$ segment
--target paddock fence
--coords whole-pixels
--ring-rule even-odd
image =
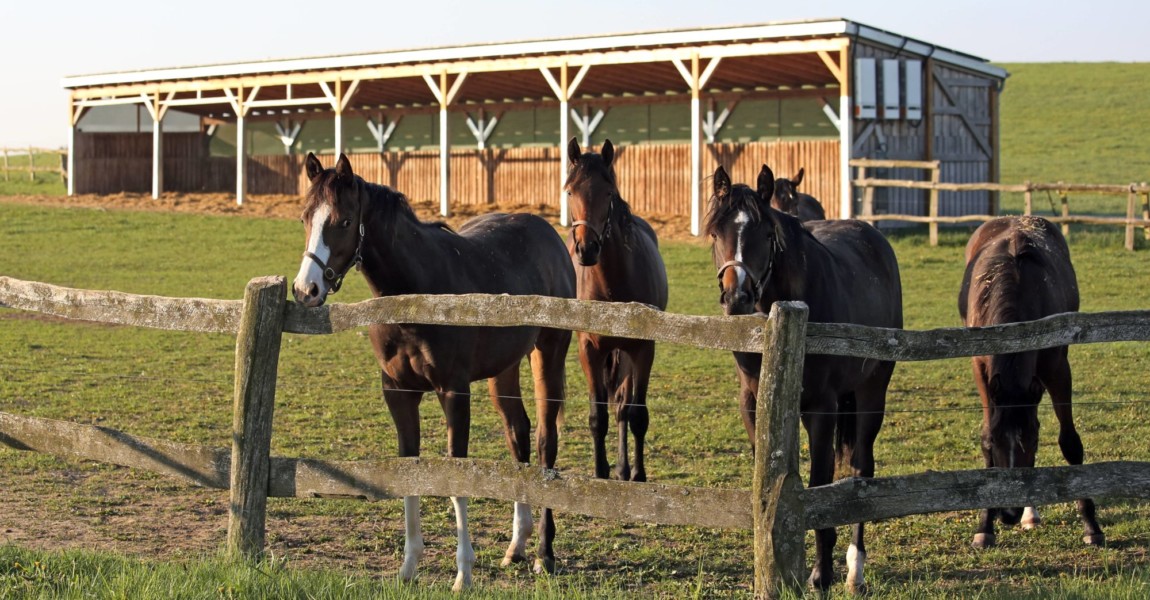
[[[236,349],[232,444],[231,449],[143,438],[103,427],[0,413],[0,443],[18,449],[133,467],[174,476],[202,486],[230,490],[227,550],[236,557],[256,557],[264,550],[267,497],[385,499],[411,495],[479,497],[529,503],[587,516],[650,523],[754,530],[754,590],[757,597],[775,597],[803,582],[806,530],[923,513],[1066,502],[1087,496],[1150,499],[1150,463],[1125,461],[1063,467],[967,470],[870,479],[849,478],[819,488],[804,488],[799,471],[799,399],[803,360],[807,352],[899,361],[928,360],[1033,350],[1070,344],[1150,340],[1150,311],[1062,314],[1035,321],[983,328],[952,328],[912,331],[807,322],[807,307],[801,303],[776,303],[768,316],[696,316],[666,313],[641,305],[507,295],[400,296],[307,309],[287,301],[284,277],[260,277],[248,283],[243,301],[164,297],[77,289],[0,277],[0,306],[78,320],[169,330],[236,334]],[[378,461],[335,461],[270,456],[270,443],[280,345],[283,332],[320,335],[345,331],[375,323],[414,323],[471,326],[544,326],[689,345],[704,349],[763,353],[752,489],[720,489],[600,480],[506,461],[434,458],[401,458]]]
[[[998,214],[970,214],[958,216],[940,216],[939,193],[943,191],[956,192],[985,191],[995,193],[1023,193],[1023,214],[1032,216],[1034,208],[1033,192],[1055,192],[1059,197],[1060,215],[1044,217],[1052,222],[1061,224],[1063,234],[1069,236],[1071,224],[1080,224],[1121,226],[1125,228],[1125,249],[1135,251],[1135,227],[1143,227],[1145,240],[1150,241],[1150,186],[1146,182],[1117,185],[1102,184],[1054,183],[1036,183],[1028,181],[1021,184],[1004,184],[987,182],[963,183],[944,183],[940,181],[940,161],[853,159],[849,165],[858,169],[858,177],[851,181],[852,186],[863,189],[862,205],[858,218],[873,224],[880,221],[896,221],[916,223],[928,223],[930,244],[936,247],[938,242],[938,224],[988,221]],[[926,216],[905,214],[876,214],[875,190],[881,188],[916,189],[927,191]],[[1126,213],[1124,218],[1089,215],[1071,215],[1069,201],[1071,193],[1126,196]],[[876,168],[899,169],[921,169],[929,174],[929,181],[869,178],[867,170]],[[1141,218],[1137,217],[1140,198]]]
[[[52,173],[59,174],[62,179],[66,179],[67,175],[66,166],[67,153],[65,150],[30,147],[18,148],[0,147],[0,156],[2,160],[0,167],[4,181],[11,181],[13,172],[20,174],[26,173],[29,181],[35,181],[38,173]],[[50,161],[54,164],[45,164],[44,156],[55,156],[56,158]]]

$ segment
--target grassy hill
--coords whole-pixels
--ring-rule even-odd
[[[1064,180],[1079,183],[1124,183],[1150,180],[1150,63],[1009,63],[1000,65],[1011,73],[1001,96],[1001,180],[1005,182]]]

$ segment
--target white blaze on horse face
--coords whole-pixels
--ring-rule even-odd
[[[735,260],[742,264],[743,261],[744,239],[745,231],[750,220],[750,216],[744,211],[740,211],[736,216],[735,221],[739,226],[736,238],[736,247]],[[744,268],[740,266],[735,266],[736,272],[738,279],[738,289],[742,289],[746,279],[747,274]]]
[[[315,255],[318,259],[326,264],[330,257],[331,251],[323,239],[323,230],[331,215],[331,206],[323,205],[313,213],[309,238],[307,242],[307,251]],[[322,293],[326,290],[327,285],[323,277],[323,268],[314,260],[305,255],[301,262],[301,266],[293,285],[296,290],[306,293],[313,283]]]
[[[472,567],[475,562],[476,558],[470,539],[468,527],[468,518],[467,513],[468,497],[451,497],[456,516],[457,538],[457,565],[458,571],[456,580],[452,590],[458,592],[471,586],[472,582]]]
[[[424,551],[424,543],[421,532],[420,496],[404,496],[405,535],[404,554],[404,560],[399,574],[401,581],[410,581],[415,577],[419,563]]]

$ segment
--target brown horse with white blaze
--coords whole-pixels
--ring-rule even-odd
[[[333,169],[325,169],[311,153],[305,165],[311,183],[303,216],[307,248],[292,289],[297,301],[309,307],[322,305],[353,265],[360,265],[373,295],[473,293],[575,297],[574,272],[563,241],[550,224],[537,216],[525,214],[488,214],[470,220],[455,233],[441,223],[421,223],[403,195],[387,187],[370,183],[355,175],[347,158],[341,155]],[[530,421],[524,408],[520,390],[519,369],[523,357],[529,356],[534,375],[537,419],[536,445],[542,467],[554,468],[557,453],[558,421],[564,396],[565,362],[571,331],[532,327],[463,327],[404,324],[370,326],[372,344],[381,369],[383,395],[396,427],[400,457],[420,455],[420,403],[426,391],[437,394],[447,422],[448,457],[467,457],[471,408],[470,382],[488,378],[491,401],[502,418],[507,445],[517,462],[530,462]],[[424,548],[417,495],[404,498],[406,535],[401,580],[413,579]],[[469,586],[475,556],[468,531],[466,498],[453,498],[458,539],[456,591]],[[516,502],[511,542],[503,564],[526,560],[525,546],[534,526],[530,506]],[[555,525],[551,509],[544,509],[535,570],[553,572]]]
[[[966,268],[957,304],[966,327],[979,327],[1034,320],[1060,313],[1077,312],[1080,303],[1076,276],[1065,239],[1055,225],[1037,216],[996,218],[981,225],[972,236],[966,248]],[[1064,458],[1072,465],[1083,464],[1084,450],[1072,416],[1072,376],[1066,345],[1036,351],[972,357],[972,369],[983,407],[981,447],[987,468],[1034,467],[1038,443],[1039,426],[1037,407],[1044,392],[1048,391],[1060,426],[1058,442]],[[1033,507],[984,509],[972,545],[978,548],[992,547],[996,542],[995,517],[1010,525],[1020,523],[1029,530],[1041,521]],[[1082,498],[1076,503],[1084,529],[1084,543],[1102,546],[1105,537],[1096,519],[1094,501]]]
[[[898,265],[890,245],[878,230],[861,221],[847,220],[803,222],[771,207],[775,183],[772,171],[764,164],[754,190],[743,184],[733,185],[721,165],[713,177],[714,191],[704,230],[713,238],[713,257],[718,274],[721,305],[727,315],[767,313],[775,301],[802,301],[808,305],[810,322],[846,323],[889,328],[903,327],[901,286]],[[800,412],[810,445],[810,487],[832,483],[836,464],[849,464],[854,477],[874,477],[874,443],[883,422],[886,392],[896,363],[851,357],[809,354],[804,359]],[[762,354],[734,353],[740,384],[740,410],[749,437],[754,444],[755,416]],[[816,560],[808,582],[817,589],[827,590],[835,579],[832,556],[837,534],[833,528],[816,531]],[[849,588],[856,591],[864,590],[863,568],[865,563],[864,526],[855,523],[847,555]]]
[[[606,139],[600,153],[582,152],[576,139],[571,138],[568,149],[570,168],[565,187],[573,220],[569,240],[569,249],[577,274],[578,299],[618,302],[640,302],[664,311],[668,301],[668,283],[655,232],[645,220],[633,214],[627,202],[620,196],[613,166],[614,146]],[[591,402],[589,422],[592,435],[596,477],[607,478],[609,471],[605,443],[608,426],[608,407],[613,411],[618,428],[618,460],[615,473],[622,480],[646,481],[644,448],[649,419],[646,398],[656,346],[653,341],[609,337],[580,331],[578,338],[580,361],[587,379]],[[628,427],[635,439],[635,458],[633,466],[628,462],[627,435]]]

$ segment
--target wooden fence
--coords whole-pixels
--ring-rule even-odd
[[[819,488],[803,488],[799,470],[799,402],[802,362],[806,353],[844,355],[894,361],[925,360],[1024,351],[1070,344],[1150,340],[1150,311],[1057,315],[1036,321],[984,328],[908,331],[839,324],[808,323],[805,304],[776,303],[768,316],[692,316],[666,313],[638,304],[619,304],[530,296],[400,296],[307,309],[286,301],[286,281],[281,277],[257,278],[248,284],[243,301],[172,298],[73,289],[0,277],[0,305],[75,319],[170,330],[237,333],[232,449],[141,438],[99,427],[0,413],[0,443],[19,449],[100,461],[159,472],[231,492],[227,549],[237,556],[256,556],[263,550],[267,497],[344,497],[374,499],[415,495],[480,497],[530,503],[588,516],[653,523],[754,529],[755,596],[776,597],[784,588],[801,586],[805,562],[804,531],[859,522],[933,512],[1068,502],[1081,497],[1150,497],[1150,462],[1112,462],[1065,467],[955,471],[870,479],[846,479]],[[270,457],[271,426],[281,333],[330,334],[374,323],[415,323],[478,326],[545,326],[692,345],[703,348],[763,353],[752,490],[718,489],[598,480],[502,461],[414,458],[354,462]]]
[[[62,179],[66,178],[66,151],[58,149],[49,149],[32,147],[20,148],[11,148],[5,147],[0,149],[0,154],[2,161],[0,165],[3,175],[4,181],[11,181],[11,172],[26,173],[30,181],[35,181],[37,173],[58,173]],[[57,156],[53,165],[36,165],[36,157],[41,155]],[[14,157],[17,161],[13,162]]]
[[[980,183],[943,183],[939,181],[940,161],[852,159],[850,165],[859,169],[857,179],[852,180],[852,185],[864,189],[860,219],[873,223],[880,221],[899,221],[929,224],[930,245],[936,246],[938,241],[938,224],[987,221],[998,215],[985,215],[939,216],[939,191],[979,191],[1024,193],[1024,214],[1031,215],[1033,211],[1033,191],[1057,192],[1060,200],[1061,216],[1045,218],[1061,225],[1063,234],[1068,236],[1070,223],[1125,226],[1125,247],[1132,252],[1135,248],[1135,227],[1143,227],[1145,239],[1150,241],[1150,187],[1147,183],[1122,185],[1058,183],[1033,183],[1029,181],[1020,184]],[[875,214],[874,190],[881,188],[921,189],[929,192],[926,216],[899,214]],[[1069,206],[1070,192],[1094,194],[1126,196],[1126,218],[1082,215],[1071,216]],[[868,168],[898,168],[923,169],[930,173],[930,181],[916,181],[868,178],[866,172]],[[1140,196],[1142,219],[1136,218]]]
[[[549,205],[558,208],[561,170],[558,146],[534,147],[474,149],[457,148],[450,151],[450,200],[453,205]],[[701,169],[706,180],[720,163],[736,181],[753,184],[762,164],[768,164],[781,176],[793,176],[801,167],[807,170],[802,190],[824,201],[828,216],[837,216],[839,207],[838,139],[707,144]],[[638,144],[617,146],[615,163],[621,194],[638,214],[690,215],[690,146],[686,144]],[[76,136],[76,193],[150,192],[152,172],[151,135],[146,133],[87,133]],[[236,182],[236,157],[210,156],[208,139],[200,133],[167,133],[163,144],[165,191],[234,193]],[[353,169],[368,181],[389,185],[416,201],[439,201],[439,150],[421,150],[349,154]],[[308,188],[303,155],[252,155],[246,161],[248,193],[303,195]],[[321,155],[324,165],[334,165],[336,156]]]

